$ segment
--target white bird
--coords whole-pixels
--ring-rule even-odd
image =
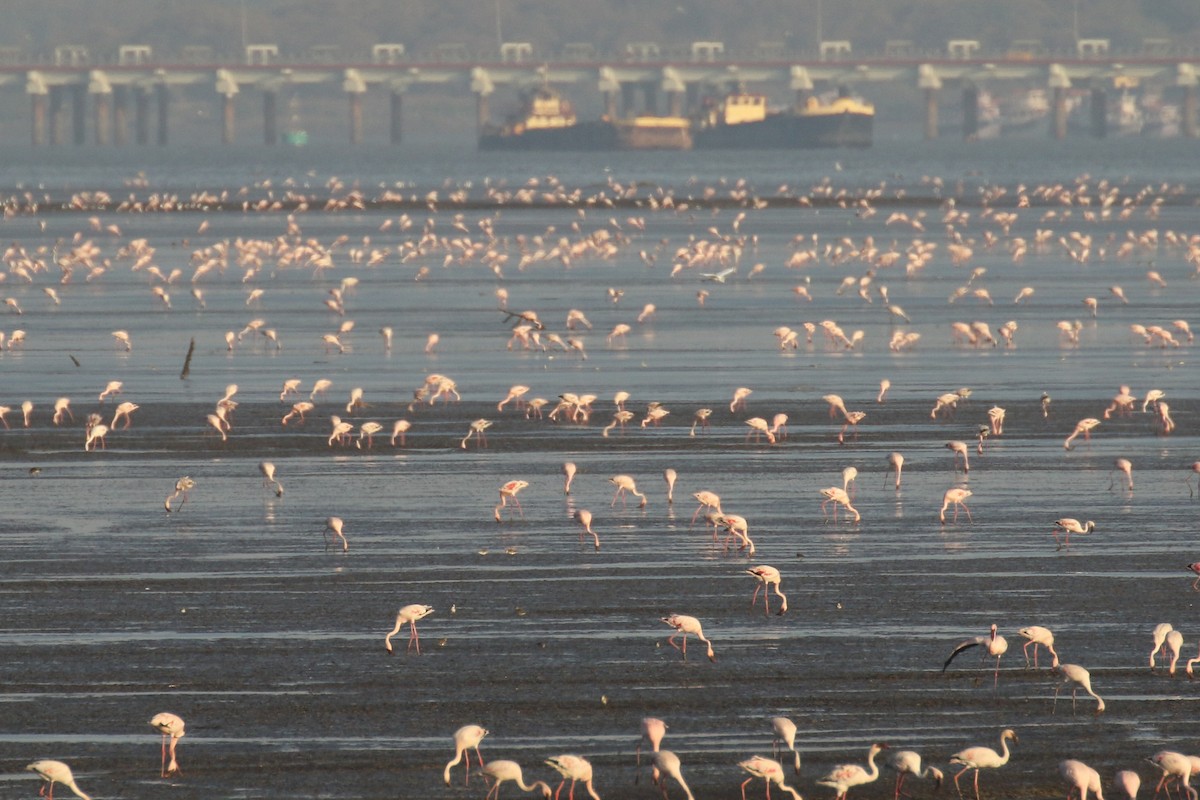
[[[731,267],[716,273],[700,273],[700,277],[705,281],[724,284],[729,277],[737,272],[737,268]]]
[[[834,800],[845,800],[850,788],[875,781],[879,775],[879,769],[875,759],[881,751],[889,747],[884,743],[875,743],[870,748],[867,759],[867,769],[857,764],[845,764],[834,767],[826,776],[818,780],[818,784],[835,788],[838,794]]]
[[[155,715],[149,722],[150,726],[162,734],[162,756],[160,768],[160,777],[168,777],[180,771],[177,763],[175,751],[178,739],[182,738],[185,734],[185,723],[179,716],[166,712]],[[167,739],[170,738],[169,756],[171,760],[167,764]]]
[[[934,780],[934,791],[939,789],[944,778],[944,774],[938,769],[932,766],[926,766],[923,771],[921,757],[917,752],[909,750],[894,751],[887,761],[886,766],[897,773],[897,779],[895,787],[895,798],[902,796],[902,787],[904,782],[909,775],[917,778]]]
[[[446,764],[443,777],[446,785],[450,785],[450,778],[451,768],[466,758],[466,770],[465,783],[469,785],[470,763],[469,751],[474,748],[479,764],[483,764],[482,756],[478,748],[481,741],[490,731],[478,725],[471,724],[460,727],[453,735],[456,749],[455,757]]]
[[[1058,545],[1058,550],[1069,549],[1069,538],[1071,534],[1084,535],[1091,533],[1095,530],[1095,525],[1094,521],[1089,520],[1084,523],[1072,518],[1062,518],[1054,521],[1055,527],[1052,532]],[[1058,536],[1060,530],[1065,534],[1064,539],[1060,541]]]
[[[53,760],[38,760],[27,765],[25,769],[36,773],[44,780],[48,782],[48,787],[44,787],[38,794],[44,794],[48,800],[53,800],[53,787],[55,783],[60,783],[70,789],[75,795],[86,800],[92,800],[76,784],[70,769],[65,763]]]
[[[388,653],[392,654],[391,638],[399,632],[404,623],[408,623],[410,627],[410,638],[408,648],[410,649],[415,645],[417,654],[420,654],[419,640],[415,622],[434,612],[433,606],[418,604],[410,604],[401,608],[398,612],[394,629],[385,637],[385,646]]]
[[[571,755],[559,755],[546,760],[545,763],[559,772],[563,779],[555,793],[557,795],[567,780],[571,780],[569,797],[573,799],[573,790],[576,782],[583,782],[590,797],[594,800],[600,800],[600,796],[596,792],[593,785],[593,772],[592,765],[585,759],[579,756]]]
[[[514,782],[524,792],[532,792],[540,789],[544,798],[550,798],[552,793],[548,785],[543,781],[538,780],[529,785],[525,784],[521,768],[517,762],[509,760],[494,760],[483,766],[481,771],[485,776],[496,780],[487,794],[486,800],[498,800],[500,786],[505,782]]]
[[[1057,669],[1059,665],[1059,659],[1054,648],[1054,635],[1049,629],[1039,626],[1028,626],[1018,630],[1018,634],[1027,640],[1023,648],[1027,666],[1029,662],[1028,649],[1032,644],[1034,648],[1034,668],[1038,667],[1038,646],[1045,646],[1053,658],[1052,669]]]
[[[959,777],[970,769],[975,771],[974,777],[976,800],[980,800],[978,782],[980,769],[993,769],[1001,767],[1008,763],[1010,756],[1010,752],[1008,748],[1008,739],[1018,744],[1019,740],[1013,729],[1004,729],[1000,735],[1000,754],[988,747],[978,746],[968,748],[950,757],[950,763],[963,765],[963,769],[954,775],[954,780],[956,788],[961,798],[961,789],[959,785]]]
[[[987,654],[996,658],[996,664],[994,678],[994,684],[998,684],[998,672],[1000,659],[1008,647],[1007,640],[1002,636],[997,635],[997,626],[992,624],[990,634],[986,636],[976,636],[957,645],[944,663],[942,672],[946,671],[951,662],[961,653],[968,649],[978,646],[985,646]]]
[[[794,771],[795,775],[800,775],[801,757],[795,745],[795,738],[797,731],[797,727],[793,721],[786,717],[777,716],[770,719],[774,733],[773,748],[773,755],[778,758],[781,743],[794,754]]]
[[[770,784],[775,783],[780,790],[789,792],[795,800],[803,800],[800,794],[793,788],[784,783],[784,770],[778,762],[757,755],[746,760],[739,762],[739,767],[752,775],[741,784],[743,800],[745,796],[745,786],[756,777],[764,779],[767,785],[768,797]]]
[[[1069,796],[1075,792],[1079,793],[1079,800],[1087,800],[1089,791],[1093,793],[1099,800],[1103,800],[1100,776],[1098,772],[1080,761],[1071,759],[1060,762],[1059,767],[1059,773],[1067,785]]]
[[[1059,669],[1063,677],[1062,681],[1056,688],[1054,706],[1056,708],[1057,699],[1062,686],[1068,683],[1072,685],[1072,697],[1073,713],[1075,708],[1075,701],[1077,690],[1082,689],[1097,700],[1098,705],[1095,713],[1099,714],[1105,711],[1106,706],[1104,700],[1092,690],[1090,682],[1090,673],[1083,667],[1073,664],[1061,664]]]
[[[654,770],[662,774],[656,779],[663,793],[664,800],[667,798],[666,783],[666,776],[672,777],[685,792],[687,800],[694,800],[693,794],[682,776],[680,760],[676,754],[667,750],[660,750],[652,754],[651,761]]]

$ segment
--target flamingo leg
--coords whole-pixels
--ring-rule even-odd
[[[760,585],[756,586],[752,600],[752,604],[751,602],[752,608],[756,603],[756,602],[759,591],[764,585]],[[766,597],[766,593],[764,591],[764,597]]]
[[[980,800],[978,781],[979,783],[979,769],[976,767],[975,772],[974,780],[975,788],[976,800]]]
[[[167,736],[165,733],[162,738],[162,748],[160,768],[160,777],[166,777],[166,744]]]
[[[963,774],[971,768],[968,766],[964,766],[964,768],[954,775],[954,779],[955,787],[958,792],[960,799],[962,795],[961,790],[959,783],[959,779],[961,776]]]
[[[742,800],[746,800],[745,789],[746,785],[752,781],[754,777],[751,777],[742,782],[741,786],[742,796]]]
[[[415,644],[418,655],[420,655],[419,639],[417,634],[417,630],[415,626],[415,619],[410,622],[410,633],[409,650]],[[480,765],[482,767],[482,761]]]

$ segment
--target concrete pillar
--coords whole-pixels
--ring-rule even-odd
[[[49,143],[53,145],[60,145],[64,144],[63,110],[64,102],[62,97],[66,87],[56,86],[50,88],[49,101]]]
[[[1181,132],[1184,136],[1190,138],[1197,138],[1200,133],[1200,126],[1198,122],[1198,88],[1194,86],[1188,86],[1183,89],[1184,94],[1182,108]]]
[[[924,138],[927,140],[933,140],[938,138],[938,114],[937,89],[931,88],[927,88],[923,90],[925,94],[925,121]]]
[[[263,121],[264,141],[265,145],[276,145],[278,140],[277,131],[277,92],[272,89],[263,90]]]
[[[402,106],[403,92],[398,90],[393,89],[390,95],[389,136],[389,140],[391,144],[400,144],[402,141]]]
[[[363,101],[364,93],[360,92],[349,92],[349,130],[350,142],[353,146],[362,144],[363,138]]]
[[[222,132],[221,141],[223,145],[232,145],[235,140],[235,95],[230,94],[222,95]]]
[[[642,86],[644,96],[646,113],[650,115],[656,115],[659,113],[658,104],[658,88],[655,82],[647,82]]]
[[[623,83],[621,86],[621,117],[627,117],[631,116],[635,113],[636,107],[636,99],[637,85],[630,83]]]
[[[94,143],[99,146],[107,146],[110,140],[109,135],[111,124],[111,115],[112,93],[96,93],[92,95],[94,136]]]
[[[135,140],[137,145],[144,146],[149,143],[149,120],[150,94],[147,89],[139,87],[135,91],[134,99],[135,103]]]
[[[156,85],[155,90],[157,97],[157,144],[160,146],[167,146],[169,137],[169,96],[168,87],[161,83]]]
[[[1067,89],[1056,86],[1053,90],[1052,99],[1052,112],[1051,116],[1052,124],[1051,134],[1055,138],[1060,140],[1066,138],[1068,113],[1067,98]]]
[[[973,140],[977,138],[979,127],[978,88],[974,86],[964,86],[962,92],[963,140]]]
[[[123,146],[128,144],[128,102],[130,90],[128,86],[113,87],[113,141],[116,146]]]
[[[668,95],[669,116],[675,117],[679,117],[683,116],[684,108],[684,93],[677,91],[670,91]]]
[[[617,118],[619,110],[618,102],[620,93],[612,91],[604,92],[604,115],[607,119],[612,120]]]
[[[490,122],[489,95],[481,92],[476,94],[477,120],[477,131],[482,131]]]
[[[82,84],[70,86],[72,105],[72,140],[74,145],[81,146],[86,143],[86,87]]]
[[[46,140],[46,120],[48,100],[48,94],[31,94],[31,144],[36,147],[44,144]]]
[[[1090,111],[1091,133],[1095,138],[1105,138],[1107,134],[1107,93],[1105,89],[1100,87],[1095,87],[1091,89],[1090,104]]]

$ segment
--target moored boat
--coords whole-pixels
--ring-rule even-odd
[[[712,104],[692,129],[695,148],[762,148],[870,147],[873,139],[874,106],[852,97],[839,97],[827,103],[810,96],[802,108],[791,110],[771,110],[763,93],[735,92]]]
[[[607,120],[579,122],[572,104],[551,86],[543,85],[522,94],[522,108],[502,125],[485,125],[480,132],[478,145],[481,150],[608,150],[617,147],[617,131],[615,126]]]

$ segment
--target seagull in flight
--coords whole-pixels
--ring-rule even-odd
[[[704,281],[708,281],[720,283],[725,283],[728,277],[736,273],[736,267],[731,267],[716,273],[701,273],[701,277]]]

